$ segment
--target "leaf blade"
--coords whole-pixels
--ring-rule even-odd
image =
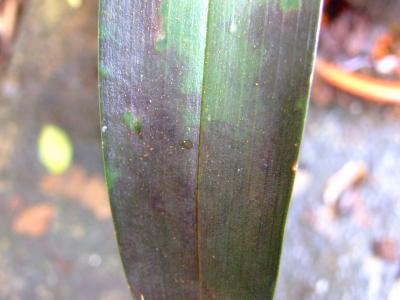
[[[134,298],[157,299],[196,299],[198,292],[196,248],[196,210],[194,201],[197,169],[198,147],[199,105],[201,98],[201,85],[204,56],[207,3],[203,1],[116,1],[104,0],[100,9],[100,56],[101,82],[103,145],[105,167],[118,241],[126,273]]]
[[[260,299],[272,297],[277,273],[284,226],[307,103],[320,7],[320,1],[279,0],[201,1],[172,0],[122,1],[103,0],[100,10],[100,83],[104,160],[116,230],[125,270],[134,297],[149,299]]]
[[[316,29],[318,25],[320,5],[317,1],[295,1],[287,3],[276,1],[237,1],[233,4],[228,1],[211,1],[209,11],[210,24],[207,45],[203,100],[204,109],[201,119],[201,126],[199,194],[200,260],[200,268],[203,279],[202,289],[204,299],[272,299],[279,266],[280,252],[285,222],[296,165],[310,85],[310,74],[315,48],[310,51],[307,46],[315,43]],[[308,30],[300,31],[306,25]]]

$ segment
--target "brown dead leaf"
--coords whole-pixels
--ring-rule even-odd
[[[39,184],[40,189],[44,194],[54,196],[61,196],[69,199],[78,201],[83,206],[91,211],[100,219],[105,219],[110,217],[111,213],[109,205],[107,190],[102,176],[96,175],[91,176],[87,174],[85,170],[82,168],[75,166],[70,169],[69,171],[62,175],[52,175],[50,174],[43,177]]]
[[[335,205],[344,192],[355,185],[360,183],[365,180],[368,174],[368,170],[366,165],[364,162],[360,162],[350,161],[328,179],[324,192],[323,196],[323,200],[325,204],[330,205]]]
[[[22,235],[26,235],[34,237],[40,237],[44,235],[48,230],[50,223],[54,219],[55,215],[55,209],[54,205],[47,203],[40,203],[25,209],[17,215],[12,224],[12,227],[15,233]]]
[[[338,171],[329,178],[323,196],[323,203],[311,211],[305,211],[304,216],[304,221],[310,225],[315,230],[321,234],[329,238],[335,238],[336,232],[334,224],[339,218],[347,215],[351,216],[359,226],[366,228],[372,225],[372,218],[368,211],[361,193],[354,187],[361,183],[368,175],[366,164],[362,162],[351,162],[346,164]]]

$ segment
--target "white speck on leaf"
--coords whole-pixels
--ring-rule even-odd
[[[230,25],[229,30],[230,33],[234,33],[237,32],[238,27],[237,29],[237,23],[236,25],[233,21]]]

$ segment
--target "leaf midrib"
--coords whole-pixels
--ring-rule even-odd
[[[207,59],[208,43],[210,20],[210,6],[211,0],[207,0],[207,10],[204,51],[202,69],[201,95],[200,100],[199,126],[198,133],[198,145],[197,168],[196,180],[195,197],[195,205],[196,235],[195,240],[197,273],[199,294],[199,300],[203,299],[202,288],[203,281],[201,265],[201,257],[200,236],[201,232],[200,223],[200,202],[199,183],[201,175],[201,154],[203,135],[203,130],[202,122],[205,111],[204,99],[206,91],[205,84],[206,69]]]

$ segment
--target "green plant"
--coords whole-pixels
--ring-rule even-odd
[[[282,240],[309,94],[311,72],[314,59],[320,8],[320,0],[122,0],[102,0],[100,11],[100,59],[99,63],[103,145],[105,168],[117,236],[125,271],[134,297],[140,299],[272,299],[278,271]]]

